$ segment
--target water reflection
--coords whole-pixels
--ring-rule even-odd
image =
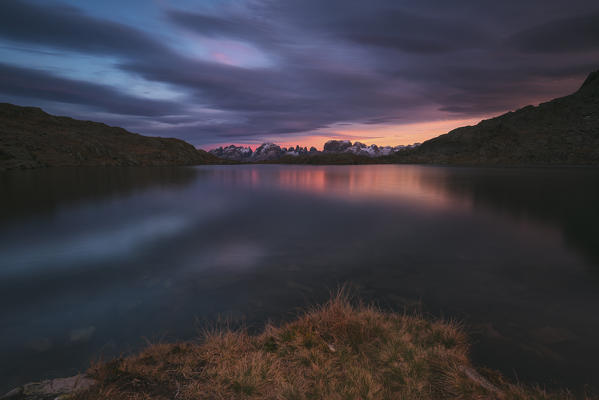
[[[52,168],[37,170],[14,171],[7,173],[0,173],[0,187],[2,195],[0,197],[0,222],[7,220],[53,212],[62,205],[88,201],[96,201],[104,197],[132,195],[143,190],[154,187],[160,187],[167,188],[190,184],[201,171],[193,168],[177,167],[140,168],[133,167],[127,168],[93,168],[79,167],[77,168]]]
[[[569,244],[577,247],[592,259],[594,264],[599,264],[599,206],[599,172],[593,168],[530,168],[526,169],[438,167],[407,165],[383,165],[377,166],[289,166],[282,168],[276,166],[243,166],[219,168],[210,172],[222,183],[231,186],[246,185],[262,191],[266,188],[286,189],[351,201],[382,202],[431,208],[476,208],[489,209],[494,213],[522,221],[534,220],[538,224],[559,228]]]
[[[469,198],[462,196],[450,196],[443,186],[434,183],[443,183],[451,172],[446,169],[406,165],[399,168],[392,166],[376,166],[371,169],[363,166],[289,166],[283,168],[268,165],[264,166],[240,166],[219,168],[211,172],[224,184],[233,186],[244,185],[257,189],[272,188],[306,192],[314,195],[325,196],[352,201],[365,201],[420,204],[424,207],[468,207],[470,203]]]
[[[3,206],[0,231],[0,390],[33,379],[70,374],[86,367],[92,357],[116,355],[142,345],[145,339],[192,338],[203,323],[212,323],[221,314],[257,329],[265,320],[291,318],[299,307],[326,299],[331,288],[350,281],[361,296],[388,308],[421,307],[426,312],[463,319],[475,337],[475,359],[525,380],[580,387],[597,379],[595,361],[599,356],[596,334],[599,330],[597,278],[599,171],[582,169],[480,169],[407,166],[210,166],[191,168],[106,169],[33,171],[0,176]]]
[[[558,227],[568,243],[581,251],[590,258],[594,265],[599,265],[599,190],[599,173],[597,169],[591,168],[541,169],[490,169],[472,170],[464,168],[455,168],[443,179],[434,181],[424,180],[422,183],[443,191],[449,196],[466,199],[477,207],[490,208],[497,213],[521,220],[533,220],[539,224]]]

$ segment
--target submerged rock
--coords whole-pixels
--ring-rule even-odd
[[[71,331],[69,335],[71,341],[74,342],[86,342],[90,340],[94,333],[96,329],[94,326],[89,326],[91,327],[76,329]]]

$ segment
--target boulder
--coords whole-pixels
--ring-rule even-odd
[[[95,380],[83,374],[79,374],[68,378],[60,378],[34,383],[30,383],[18,388],[12,390],[0,398],[1,400],[66,400],[73,393],[85,390],[95,384]]]

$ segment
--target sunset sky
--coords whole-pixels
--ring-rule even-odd
[[[321,146],[328,139],[347,139],[382,145],[411,144],[528,104],[534,104],[574,92],[588,73],[599,68],[599,3],[595,0],[446,1],[359,0],[164,0],[42,1],[0,0],[0,102],[42,107],[46,112],[118,125],[141,134],[181,138],[204,149],[231,143],[255,146],[268,140],[282,145]]]

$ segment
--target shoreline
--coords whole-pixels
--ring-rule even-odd
[[[512,382],[496,371],[475,367],[469,355],[470,339],[459,324],[449,321],[430,320],[418,315],[385,312],[371,306],[351,302],[345,292],[340,291],[325,304],[311,309],[296,318],[279,326],[267,325],[261,333],[252,336],[245,331],[215,330],[207,331],[201,340],[153,344],[136,354],[93,365],[85,374],[27,385],[14,389],[1,399],[41,400],[48,398],[91,400],[97,399],[240,398],[250,399],[273,398],[306,399],[331,398],[408,398],[431,399],[445,398],[510,399],[574,399],[578,397],[564,390],[548,391],[541,387]],[[582,395],[584,399],[599,399],[590,395]]]

